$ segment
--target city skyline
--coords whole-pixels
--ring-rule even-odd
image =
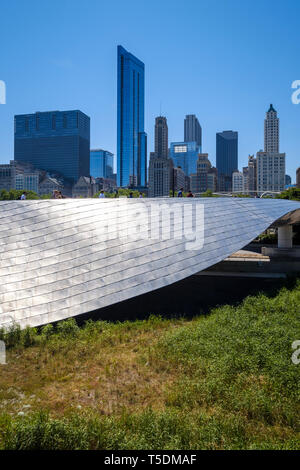
[[[70,10],[66,1],[60,3],[61,17],[54,15],[56,1],[50,5],[38,5],[35,12],[20,2],[17,12],[9,2],[3,4],[3,15],[6,19],[0,35],[6,38],[0,79],[5,81],[7,89],[6,105],[0,105],[0,163],[7,163],[13,158],[13,115],[53,109],[80,109],[91,118],[91,148],[106,148],[116,155],[116,79],[115,49],[117,44],[122,44],[145,63],[147,69],[145,130],[148,134],[148,158],[154,142],[152,124],[159,111],[169,119],[169,141],[184,141],[183,124],[185,114],[196,114],[203,129],[203,140],[202,151],[208,153],[213,165],[216,161],[215,148],[215,134],[226,129],[236,129],[239,133],[239,170],[247,164],[248,155],[263,149],[264,133],[261,118],[271,102],[281,117],[281,146],[287,154],[287,172],[294,182],[298,161],[300,107],[291,103],[292,82],[299,78],[297,66],[292,59],[298,55],[296,13],[299,7],[296,2],[284,7],[267,1],[262,5],[258,2],[254,2],[253,12],[233,1],[226,2],[193,2],[195,11],[202,11],[203,26],[206,36],[205,48],[197,57],[194,53],[200,42],[192,46],[179,45],[183,35],[188,32],[194,38],[194,32],[183,25],[181,33],[175,39],[175,33],[168,28],[169,37],[165,43],[159,38],[147,38],[148,30],[145,22],[130,18],[120,1],[102,8],[101,14],[111,28],[110,32],[105,25],[105,40],[95,46],[96,35],[91,27],[86,38],[80,40],[82,45],[75,54],[77,42],[76,28],[80,20],[91,21],[99,10],[97,3],[92,1],[90,10],[85,12],[79,11],[80,2],[74,1],[74,9]],[[168,9],[171,3],[167,1],[161,8],[161,17],[154,26],[155,31],[163,19],[188,18],[193,23],[193,19],[180,2],[172,10]],[[249,39],[250,25],[264,28],[264,48],[260,51],[258,39]],[[34,42],[23,35],[25,23],[35,28],[32,37],[40,37],[41,41]],[[190,60],[193,67],[171,67],[182,60]],[[226,20],[227,27],[213,28],[215,39],[210,30],[214,21],[220,25]],[[13,37],[9,26],[13,20],[18,27],[18,33]],[[70,41],[63,45],[60,40],[67,31],[70,35]],[[145,17],[149,20],[153,14],[145,5]],[[55,22],[58,36],[49,34]],[[118,17],[113,17],[113,8],[118,5]],[[24,49],[19,47],[20,33],[24,41]],[[280,28],[274,36],[273,31],[279,20]],[[272,60],[275,46],[277,55],[276,62]],[[199,73],[201,66],[205,66],[205,74]],[[46,55],[39,56],[42,45]],[[35,15],[40,15],[41,21],[37,24]],[[257,73],[262,65],[264,73]],[[22,80],[19,74],[17,70],[22,70]],[[70,21],[64,21],[70,14]],[[216,12],[211,4],[218,7]],[[228,53],[224,61],[224,51]],[[86,74],[87,67],[91,72]]]

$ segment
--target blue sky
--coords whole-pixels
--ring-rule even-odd
[[[13,159],[13,114],[52,110],[80,109],[91,117],[91,146],[104,148],[116,153],[116,69],[117,45],[121,44],[146,64],[146,98],[145,129],[148,134],[148,150],[152,152],[154,119],[161,110],[168,120],[170,142],[183,140],[183,122],[186,114],[193,113],[197,115],[203,130],[203,151],[208,152],[210,160],[215,164],[215,133],[224,130],[237,130],[239,134],[239,169],[247,164],[247,156],[263,148],[263,122],[268,105],[272,102],[280,117],[280,150],[287,153],[287,172],[295,181],[295,172],[300,163],[300,105],[291,104],[292,82],[300,78],[300,0],[92,0],[1,0],[0,10],[0,79],[7,83],[7,105],[0,105],[0,163]]]

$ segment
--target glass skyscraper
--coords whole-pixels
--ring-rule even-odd
[[[196,142],[174,142],[170,144],[170,157],[172,158],[175,167],[181,167],[184,172],[186,176],[190,176],[191,173],[196,173],[197,169],[197,163],[198,157],[200,150],[200,148]]]
[[[198,145],[200,150],[199,150],[201,153],[202,149],[202,129],[200,124],[196,116],[194,115],[186,115],[184,122],[184,141],[186,142],[190,142],[195,141]]]
[[[19,115],[15,116],[14,160],[22,162],[29,162],[37,168],[51,172],[58,172],[65,178],[73,182],[78,180],[80,176],[89,176],[90,172],[90,118],[79,110],[61,112],[57,111],[49,112],[38,112],[34,114]]]
[[[118,70],[117,127],[117,184],[121,187],[144,187],[147,183],[147,136],[144,130],[144,64],[121,46],[118,46]]]
[[[105,150],[99,149],[94,149],[90,151],[90,175],[95,178],[99,177],[113,179],[114,155],[110,152]]]
[[[231,191],[232,187],[232,173],[238,169],[238,132],[232,131],[224,131],[216,134],[216,164],[218,175],[219,190],[224,191]]]

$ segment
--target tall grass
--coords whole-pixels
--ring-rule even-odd
[[[117,382],[121,367],[126,368],[126,350],[131,358],[134,372],[140,366],[137,380],[144,381],[147,392],[141,399],[152,399],[158,387],[149,387],[149,373],[160,379],[163,398],[159,407],[144,406],[137,410],[124,407],[121,411],[104,413],[87,405],[75,411],[72,405],[61,415],[42,409],[19,416],[14,413],[0,412],[0,448],[5,449],[297,449],[300,445],[300,367],[291,362],[292,342],[300,338],[300,281],[292,288],[284,288],[275,296],[258,295],[248,298],[238,306],[224,306],[213,310],[210,314],[187,321],[182,319],[170,320],[154,317],[141,321],[118,323],[88,321],[82,328],[72,318],[54,326],[48,325],[38,330],[28,328],[22,331],[15,325],[8,332],[0,331],[0,337],[5,340],[10,352],[17,355],[19,361],[24,357],[24,371],[28,366],[31,352],[38,356],[38,351],[44,352],[42,365],[35,361],[36,373],[30,376],[36,387],[40,386],[39,374],[46,378],[46,368],[53,374],[53,387],[73,373],[76,384],[76,372],[72,364],[84,363],[88,359],[99,375],[101,366],[108,381]],[[128,401],[140,399],[133,388],[128,391]],[[102,362],[111,354],[115,356],[112,364]],[[102,381],[98,383],[97,393],[103,398]],[[122,351],[122,362],[118,363],[118,354]],[[94,350],[95,364],[90,361]],[[14,374],[20,374],[19,363]],[[65,370],[59,376],[62,366]]]

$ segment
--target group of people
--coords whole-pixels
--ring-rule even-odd
[[[66,197],[64,196],[63,196],[62,192],[58,190],[54,190],[52,195],[51,198],[54,199],[62,199]]]
[[[183,188],[179,188],[181,189],[178,191],[177,197],[183,197]],[[186,197],[194,197],[193,193],[190,191],[189,190]]]

